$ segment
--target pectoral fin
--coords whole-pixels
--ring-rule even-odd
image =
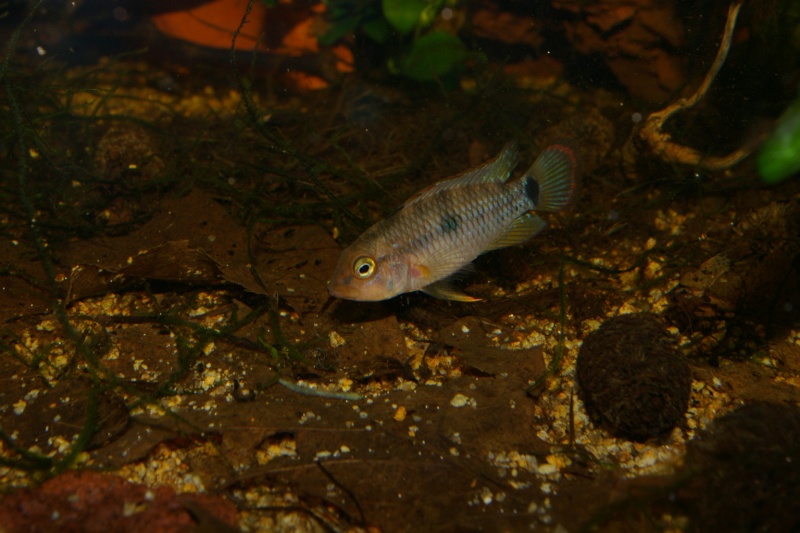
[[[424,264],[415,265],[415,267],[422,275],[423,279],[429,280],[433,282],[447,278],[463,269],[474,258],[465,256],[463,250],[457,247],[443,247],[440,251],[424,258]]]
[[[543,229],[547,225],[544,221],[536,215],[531,213],[526,213],[518,218],[507,227],[488,247],[487,251],[494,250],[523,243],[529,240]]]
[[[454,288],[447,281],[438,281],[427,286],[420,290],[436,298],[462,302],[474,302],[481,301],[481,299],[472,297]]]

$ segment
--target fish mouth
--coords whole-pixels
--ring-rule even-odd
[[[348,284],[332,280],[327,283],[328,291],[330,295],[336,298],[353,301],[368,302],[380,301],[386,298],[378,297],[374,297],[370,294]]]
[[[330,295],[340,299],[353,300],[357,301],[356,292],[353,288],[346,284],[332,280],[327,282],[327,288]]]

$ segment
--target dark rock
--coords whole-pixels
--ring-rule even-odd
[[[111,127],[98,142],[94,156],[95,165],[100,176],[109,181],[131,179],[134,175],[144,180],[150,180],[159,176],[163,170],[165,165],[159,154],[159,145],[155,138],[143,127],[127,125]]]
[[[614,435],[636,441],[642,441],[667,434],[683,417],[687,409],[691,386],[689,365],[675,347],[673,338],[662,323],[653,314],[641,313],[610,318],[597,330],[586,336],[578,356],[576,371],[580,397],[585,403],[588,414],[596,424],[604,426]]]
[[[715,421],[709,429],[688,444],[684,471],[691,476],[687,487],[680,491],[679,503],[686,506],[694,531],[761,532],[787,532],[800,531],[800,508],[796,502],[800,493],[800,407],[789,405],[755,403],[743,406]]]

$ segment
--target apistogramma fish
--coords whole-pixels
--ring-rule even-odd
[[[380,301],[405,293],[420,290],[436,297],[469,302],[478,300],[457,291],[448,284],[447,278],[461,269],[485,252],[525,242],[541,231],[547,224],[535,213],[557,211],[568,204],[575,188],[576,161],[572,150],[562,145],[554,145],[547,148],[520,179],[507,181],[518,160],[518,150],[515,143],[509,143],[497,157],[482,165],[457,176],[437,183],[421,191],[403,204],[396,213],[372,226],[342,252],[328,286],[330,294],[338,298],[360,301]]]

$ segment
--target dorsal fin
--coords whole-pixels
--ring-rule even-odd
[[[469,170],[461,174],[436,183],[420,191],[406,201],[400,208],[407,207],[444,190],[477,183],[498,182],[505,182],[518,162],[518,149],[515,142],[509,142],[496,157],[477,167]]]

